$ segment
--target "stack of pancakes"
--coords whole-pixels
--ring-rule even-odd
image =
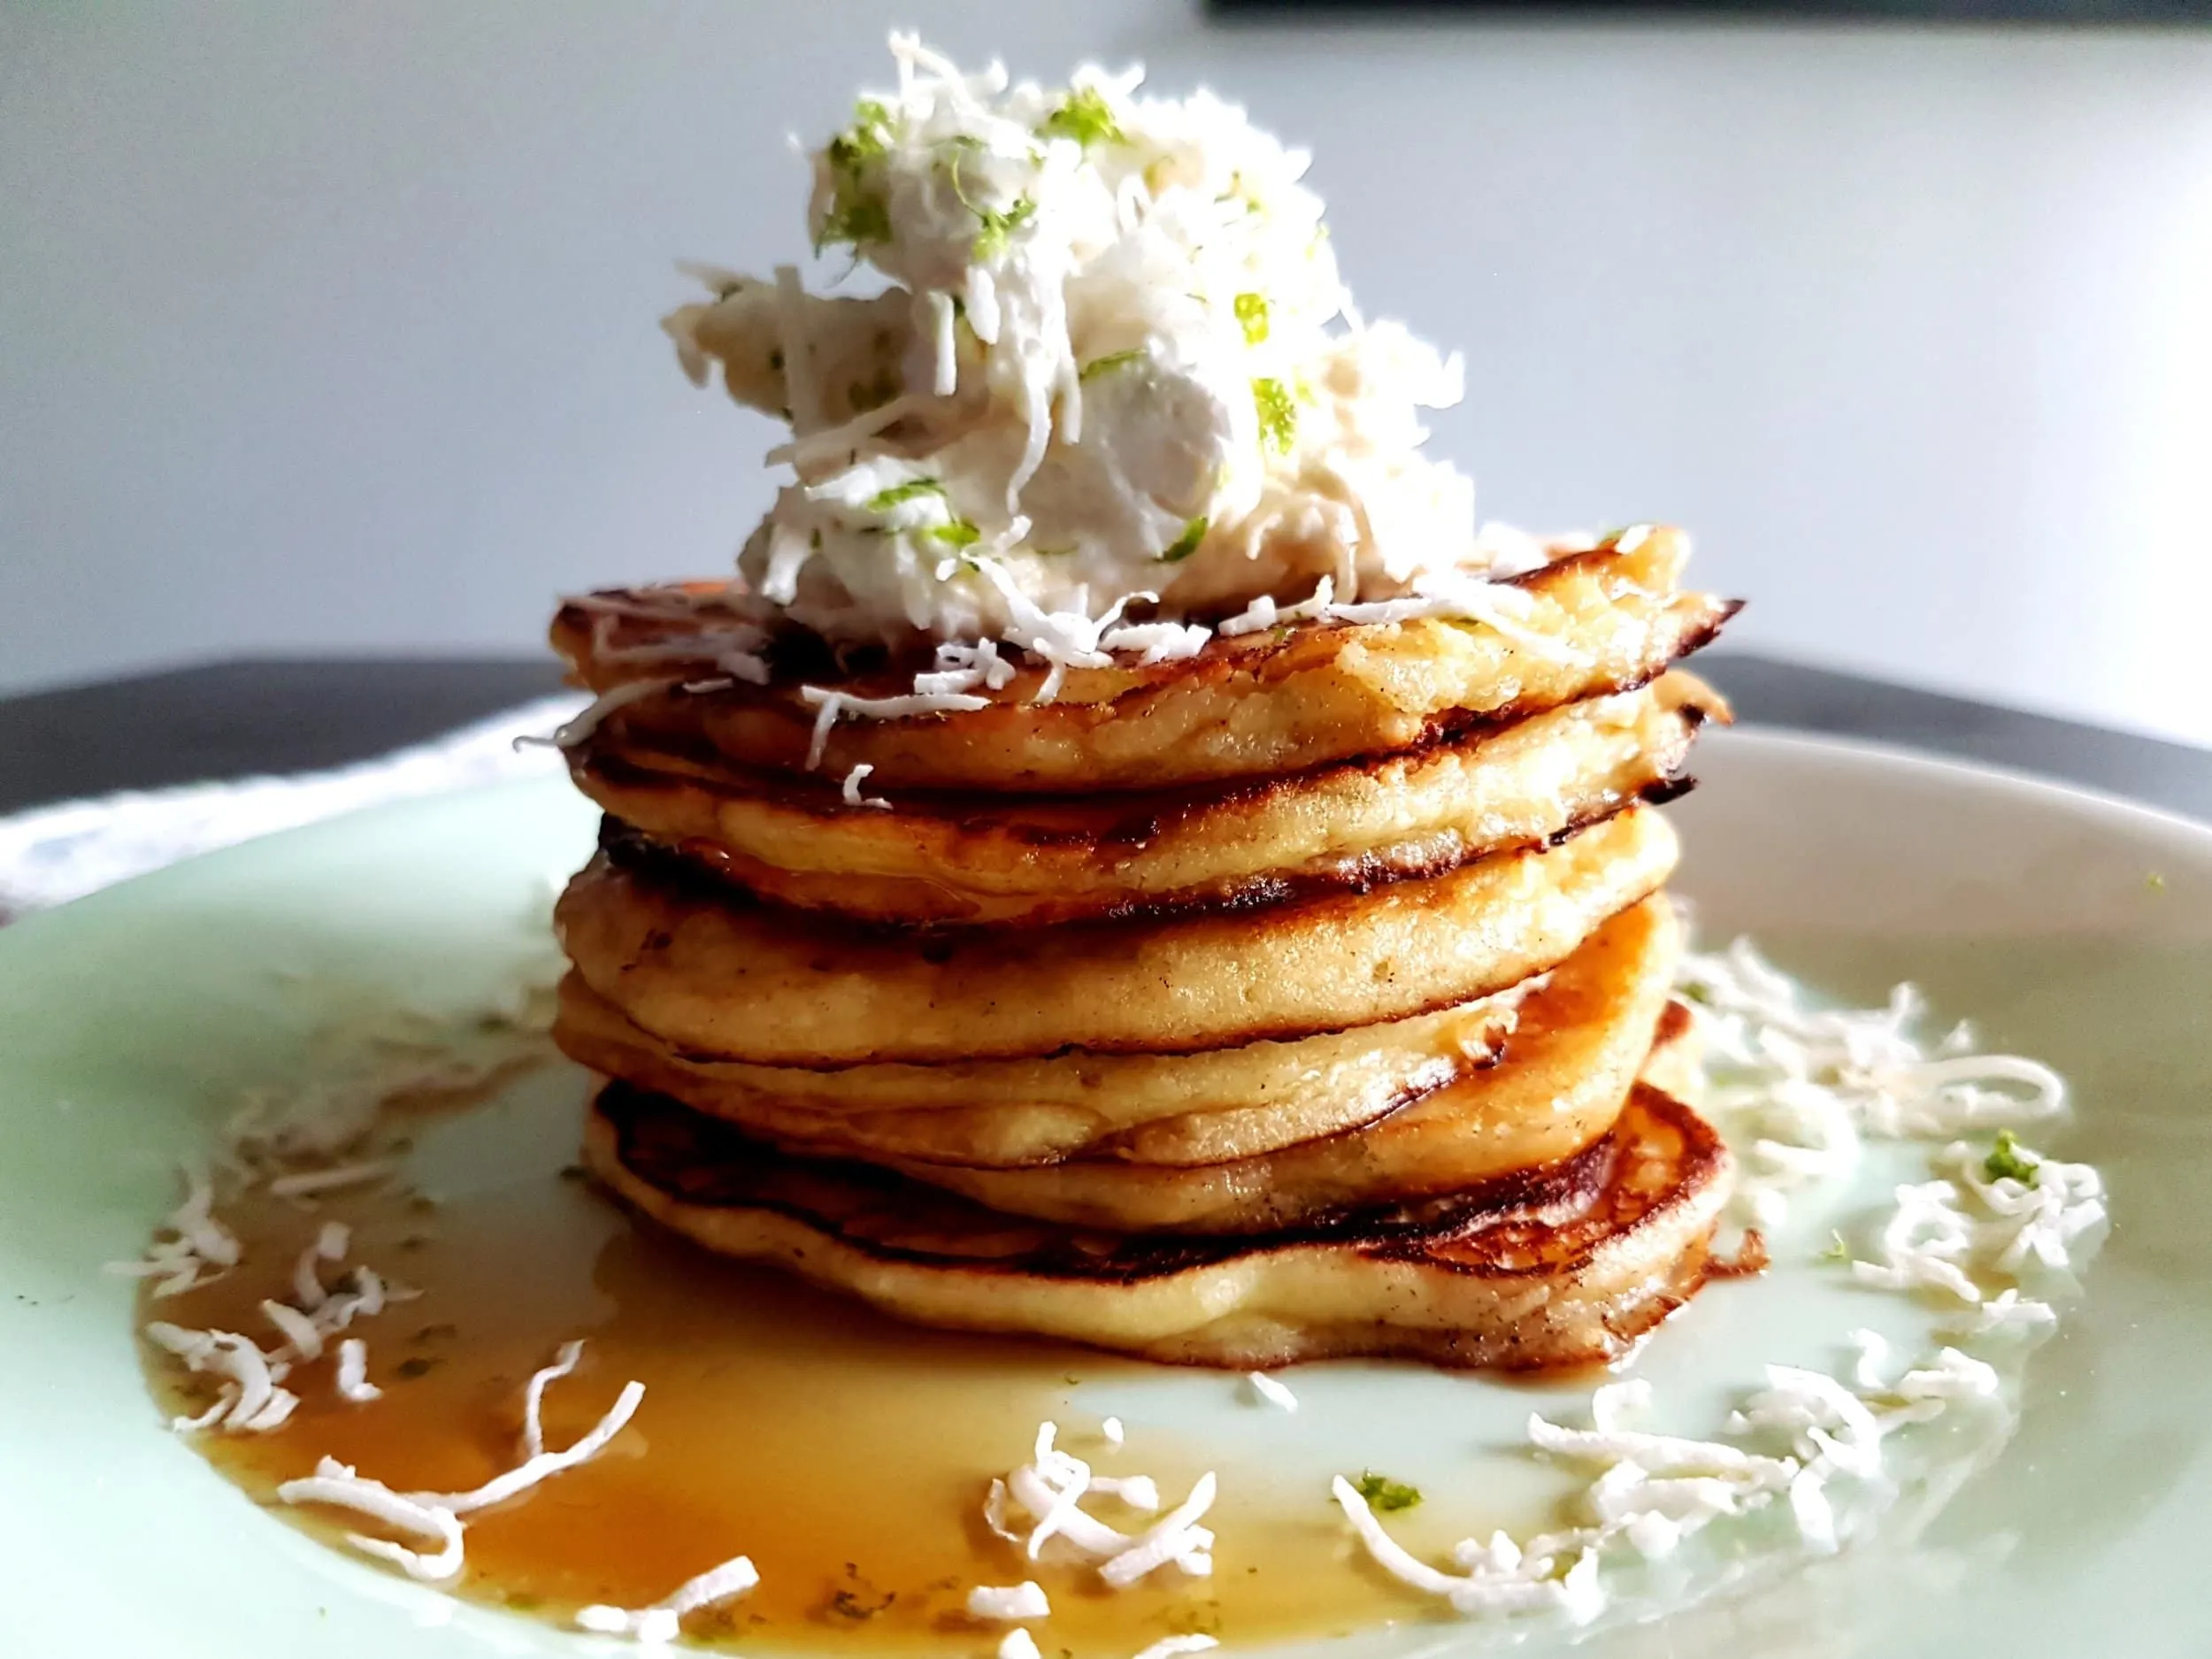
[[[837,702],[911,695],[913,664],[839,663],[805,639],[777,642],[766,685],[715,672],[744,630],[729,595],[702,586],[593,595],[564,607],[553,639],[599,710],[566,744],[576,782],[606,812],[599,851],[558,906],[568,974],[555,1035],[569,1056],[605,1076],[586,1136],[589,1169],[634,1207],[718,1253],[776,1263],[922,1323],[1053,1335],[1168,1360],[1248,1368],[1325,1356],[1401,1353],[1461,1365],[1550,1365],[1612,1357],[1701,1283],[1730,1171],[1724,1148],[1691,1110],[1686,1014],[1669,999],[1680,930],[1663,888],[1678,848],[1655,803],[1678,790],[1695,728],[1726,710],[1674,662],[1710,638],[1733,607],[1676,586],[1686,545],[1671,531],[1640,531],[1568,554],[1499,589],[1494,619],[1303,624],[1220,637],[1183,661],[1071,670],[1042,701],[1043,669],[1025,668],[978,710],[838,719]]]

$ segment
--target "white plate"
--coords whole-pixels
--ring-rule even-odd
[[[2035,1357],[2018,1439],[1909,1549],[1863,1548],[1728,1603],[1586,1640],[1583,1654],[2201,1655],[2212,1650],[2212,1608],[2194,1578],[2212,1550],[2212,1053],[2203,1015],[2212,982],[2212,831],[2047,784],[1879,749],[1752,731],[1717,734],[1699,757],[1704,787],[1675,810],[1690,850],[1681,879],[1708,941],[1749,931],[1783,964],[1839,996],[1878,1000],[1897,979],[1919,980],[1943,1015],[1973,1017],[1992,1043],[2052,1061],[2075,1083],[2079,1115],[2058,1144],[2108,1173],[2117,1226],[2063,1335]],[[239,1086],[306,1061],[314,1017],[276,971],[353,995],[470,1007],[542,949],[529,933],[549,875],[582,859],[593,815],[560,784],[546,782],[408,803],[234,849],[0,931],[0,1554],[12,1594],[0,1650],[39,1659],[215,1659],[272,1649],[337,1656],[574,1651],[577,1638],[396,1581],[245,1505],[150,1408],[131,1339],[131,1288],[98,1265],[134,1253],[171,1199],[170,1171]],[[1352,1366],[1302,1373],[1296,1418],[1256,1413],[1210,1379],[1180,1372],[1108,1387],[1084,1407],[1177,1426],[1287,1479],[1369,1463],[1435,1483],[1504,1471],[1528,1409],[1573,1410],[1588,1382],[1529,1391],[1401,1367]],[[1837,1331],[1898,1314],[1808,1271],[1802,1237],[1778,1240],[1778,1271],[1759,1285],[1718,1286],[1664,1330],[1639,1363],[1688,1420],[1755,1379],[1763,1358],[1838,1364]],[[1422,1621],[1318,1649],[1372,1656],[1501,1640],[1501,1633]]]

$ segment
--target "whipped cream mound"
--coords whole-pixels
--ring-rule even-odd
[[[740,556],[739,572],[767,623],[793,623],[834,641],[887,644],[1004,642],[1061,665],[1108,650],[1187,656],[1207,635],[1175,625],[1248,615],[1256,603],[1306,601],[1329,584],[1319,611],[1391,603],[1390,615],[1491,613],[1482,585],[1546,562],[1532,538],[1477,524],[1471,480],[1424,453],[1420,411],[1459,401],[1463,369],[1395,323],[1362,321],[1339,275],[1317,196],[1301,182],[1309,161],[1203,89],[1185,99],[1139,97],[1141,71],[1079,70],[1066,88],[1010,83],[1002,65],[969,75],[909,36],[893,35],[896,88],[859,100],[850,126],[813,153],[810,226],[818,251],[841,250],[883,280],[874,294],[815,295],[787,265],[767,280],[695,266],[713,294],[664,319],[686,371],[703,385],[716,368],[734,399],[790,422],[792,439],[769,454],[795,474]]]

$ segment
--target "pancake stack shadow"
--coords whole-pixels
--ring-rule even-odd
[[[1042,670],[1023,669],[978,709],[841,720],[838,702],[911,693],[913,664],[864,665],[828,680],[803,641],[780,643],[764,687],[712,672],[736,624],[726,595],[704,587],[595,595],[563,608],[554,642],[602,703],[567,748],[576,783],[606,811],[598,854],[562,897],[557,921],[571,963],[554,1033],[565,1052],[606,1078],[587,1125],[586,1163],[625,1202],[715,1252],[771,1262],[923,1324],[1051,1335],[1165,1360],[1248,1369],[1335,1355],[1407,1355],[1456,1365],[1531,1367],[1612,1359],[1701,1284],[1731,1173],[1726,1151],[1695,1112],[1694,1028],[1671,993],[1681,927],[1663,890],[1678,848],[1656,804],[1683,788],[1694,733],[1726,709],[1675,662],[1711,637],[1733,607],[1676,586],[1685,547],[1671,531],[1637,531],[1500,588],[1494,617],[1249,628],[1181,661],[1070,672],[1045,702]]]

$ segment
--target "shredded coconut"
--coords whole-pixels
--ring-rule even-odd
[[[428,1555],[385,1540],[358,1533],[348,1534],[348,1542],[358,1550],[398,1565],[409,1577],[433,1583],[450,1578],[459,1571],[465,1559],[464,1530],[458,1518],[449,1509],[395,1493],[381,1483],[358,1475],[352,1467],[326,1456],[320,1460],[313,1475],[281,1483],[275,1494],[280,1502],[291,1505],[319,1505],[349,1509],[409,1536],[441,1543],[439,1553]]]
[[[1041,1659],[1041,1653],[1033,1636],[1026,1629],[1016,1628],[1008,1632],[1002,1640],[997,1649],[998,1659]]]
[[[1293,1391],[1279,1380],[1263,1372],[1255,1371],[1247,1374],[1246,1381],[1255,1395],[1263,1402],[1279,1408],[1286,1412],[1294,1413],[1298,1408],[1298,1401]]]
[[[1340,1475],[1332,1481],[1332,1494],[1375,1564],[1409,1587],[1443,1599],[1462,1616],[1496,1616],[1557,1611],[1577,1624],[1590,1623],[1603,1608],[1603,1597],[1596,1584],[1596,1555],[1584,1549],[1563,1575],[1554,1576],[1555,1556],[1527,1553],[1502,1532],[1484,1544],[1469,1539],[1455,1548],[1453,1560],[1462,1571],[1448,1574],[1417,1559],[1389,1536],[1356,1487]]]
[[[1049,1617],[1051,1610],[1048,1598],[1043,1589],[1033,1580],[1025,1580],[1016,1586],[1004,1587],[978,1586],[970,1591],[966,1605],[970,1616],[981,1619],[1011,1621]]]
[[[1108,653],[1136,653],[1137,667],[1194,657],[1202,651],[1211,637],[1212,631],[1200,623],[1158,622],[1120,626],[1100,636],[1100,650]]]
[[[2065,1110],[2064,1083],[2048,1066],[2017,1056],[1971,1054],[1971,1031],[1959,1026],[1932,1046],[1918,1034],[1925,1006],[1915,987],[1901,984],[1879,1010],[1822,1010],[1809,1006],[1801,988],[1740,938],[1724,952],[1688,954],[1678,974],[1685,994],[1701,1007],[1713,1085],[1706,1107],[1741,1158],[1737,1203],[1743,1219],[1771,1230],[1786,1214],[1790,1194],[1855,1168],[1863,1135],[1895,1139],[1939,1138],[2047,1120]],[[1862,1279],[1890,1289],[1928,1284],[1965,1294],[1944,1253],[1911,1249]],[[1913,1201],[1905,1236],[1918,1229],[1943,1237],[1942,1200],[1924,1194]]]
[[[260,1305],[262,1312],[286,1339],[290,1352],[302,1360],[313,1360],[321,1357],[324,1344],[322,1333],[310,1316],[285,1304],[265,1299]]]
[[[345,1223],[333,1220],[324,1223],[314,1241],[303,1250],[296,1262],[293,1281],[296,1302],[300,1309],[311,1313],[320,1309],[327,1299],[327,1292],[320,1279],[319,1263],[342,1261],[350,1246],[350,1233]]]
[[[351,1403],[368,1403],[380,1398],[382,1391],[366,1379],[366,1344],[359,1338],[345,1338],[339,1345],[334,1386],[342,1397]]]
[[[333,1191],[381,1181],[394,1173],[396,1166],[390,1160],[374,1159],[323,1169],[302,1171],[273,1178],[266,1185],[274,1196],[288,1198],[309,1198]]]
[[[801,626],[834,641],[1017,648],[1047,668],[1037,701],[1051,702],[1066,671],[1121,656],[1141,665],[1194,656],[1212,635],[1202,618],[1244,608],[1238,632],[1276,624],[1278,597],[1325,580],[1347,620],[1386,622],[1440,614],[1517,627],[1492,580],[1541,565],[1550,552],[1521,534],[1478,525],[1471,481],[1425,452],[1421,411],[1461,400],[1464,371],[1394,323],[1363,321],[1342,284],[1301,150],[1287,149],[1210,92],[1176,99],[1138,96],[1143,72],[1080,68],[1065,88],[1011,82],[1000,65],[969,75],[910,36],[893,35],[897,87],[861,100],[849,129],[814,152],[810,227],[818,244],[847,246],[886,280],[875,294],[810,295],[789,265],[764,279],[693,266],[710,294],[663,319],[685,374],[703,385],[716,364],[732,396],[790,423],[767,459],[794,472],[738,561],[750,622]],[[1110,613],[1158,588],[1161,614],[1101,629],[1092,607],[1103,599]],[[916,680],[916,695],[965,695],[944,663]],[[657,661],[649,645],[623,648],[633,662]]]
[[[139,1261],[108,1263],[103,1270],[111,1274],[160,1279],[150,1293],[157,1298],[171,1297],[209,1281],[239,1263],[241,1248],[236,1238],[213,1214],[214,1189],[205,1169],[187,1165],[180,1171],[187,1190],[183,1202],[165,1218],[160,1230],[172,1235],[165,1240],[157,1237]]]
[[[212,1374],[234,1394],[227,1409],[215,1422],[228,1432],[265,1432],[282,1425],[298,1403],[296,1397],[279,1386],[289,1371],[281,1360],[274,1360],[250,1339],[230,1332],[187,1330],[167,1322],[150,1321],[144,1328],[147,1338],[182,1360],[189,1371]],[[187,1419],[195,1427],[211,1426],[199,1418]]]
[[[553,1362],[533,1374],[525,1386],[524,1400],[523,1455],[526,1460],[541,1455],[545,1450],[541,1418],[543,1394],[550,1383],[572,1374],[580,1362],[583,1346],[581,1340],[572,1340],[561,1345]]]
[[[1133,1659],[1178,1659],[1181,1655],[1207,1651],[1219,1646],[1217,1639],[1202,1633],[1187,1633],[1169,1636],[1153,1643],[1135,1655]]]
[[[1101,1426],[1102,1436],[1110,1446],[1118,1448],[1125,1442],[1125,1431],[1120,1419],[1117,1417],[1108,1417],[1102,1420]]]
[[[239,1391],[235,1384],[225,1383],[219,1388],[218,1397],[205,1410],[196,1415],[179,1415],[172,1419],[172,1429],[178,1432],[195,1432],[212,1427],[228,1414],[239,1397]]]
[[[1878,1333],[1868,1329],[1857,1329],[1850,1333],[1849,1339],[1860,1352],[1854,1369],[1854,1377],[1858,1386],[1863,1389],[1878,1388],[1883,1386],[1882,1371],[1890,1358],[1891,1346],[1887,1339]]]
[[[802,699],[818,710],[806,763],[809,771],[818,767],[825,755],[831,729],[841,716],[847,713],[868,718],[887,719],[928,714],[974,711],[989,706],[989,699],[969,695],[947,693],[922,694],[872,699],[858,698],[822,687],[802,687]]]
[[[1100,1577],[1117,1590],[1130,1586],[1159,1568],[1172,1563],[1185,1566],[1193,1556],[1205,1555],[1212,1541],[1211,1534],[1195,1525],[1214,1502],[1217,1479],[1211,1471],[1200,1476],[1185,1502],[1131,1544],[1101,1565]]]
[[[517,747],[534,742],[566,750],[577,747],[595,733],[606,718],[624,707],[678,685],[681,677],[629,680],[611,687],[545,738],[518,738]]]
[[[318,1504],[350,1509],[412,1538],[439,1542],[439,1551],[430,1555],[384,1539],[349,1533],[347,1541],[361,1552],[391,1563],[411,1578],[436,1583],[457,1575],[465,1560],[465,1516],[504,1501],[596,1455],[628,1422],[643,1394],[643,1386],[633,1380],[625,1386],[611,1408],[594,1428],[562,1452],[531,1452],[523,1463],[472,1491],[459,1494],[399,1493],[327,1456],[320,1461],[314,1475],[283,1483],[277,1490],[277,1500],[287,1504]],[[565,1344],[554,1364],[535,1375],[526,1395],[526,1438],[543,1446],[534,1413],[544,1383],[573,1369],[579,1343]],[[192,1363],[194,1355],[211,1352],[224,1340],[224,1333],[180,1332],[171,1326],[160,1336],[150,1325],[148,1333]],[[715,1571],[738,1577],[737,1563]]]
[[[1012,1527],[1010,1523],[1009,1487],[1003,1479],[995,1478],[989,1484],[983,1508],[983,1517],[987,1528],[995,1535],[1010,1542],[1025,1543],[1025,1535]]]
[[[418,1500],[465,1516],[506,1501],[557,1474],[595,1458],[630,1420],[644,1394],[643,1385],[634,1380],[625,1384],[612,1406],[595,1426],[563,1451],[543,1451],[528,1457],[524,1463],[470,1491],[457,1494],[417,1494]]]
[[[1213,1533],[1197,1523],[1214,1501],[1217,1480],[1210,1471],[1199,1478],[1183,1504],[1134,1539],[1082,1508],[1087,1496],[1111,1497],[1141,1512],[1156,1511],[1161,1500],[1156,1482],[1147,1476],[1096,1477],[1088,1463],[1056,1447],[1056,1425],[1048,1421],[1039,1426],[1030,1462],[992,1482],[984,1503],[984,1520],[992,1532],[1019,1546],[1028,1560],[1045,1560],[1050,1545],[1056,1556],[1094,1563],[1106,1584],[1119,1589],[1170,1563],[1194,1578],[1211,1573]],[[1031,1522],[1025,1534],[1013,1521],[1017,1509]]]
[[[1939,1351],[1933,1365],[1908,1371],[1895,1385],[1896,1394],[1908,1401],[1957,1401],[1990,1399],[1999,1394],[2000,1379],[1993,1366],[1947,1346]]]
[[[1128,1508],[1145,1513],[1156,1512],[1160,1507],[1161,1500],[1156,1483],[1150,1476],[1107,1477],[1093,1474],[1087,1490],[1089,1494],[1113,1497]]]
[[[700,1574],[649,1609],[626,1609],[603,1604],[588,1605],[577,1613],[575,1622],[580,1629],[597,1633],[627,1637],[645,1644],[665,1644],[680,1634],[682,1621],[692,1613],[741,1597],[758,1586],[761,1576],[749,1558],[741,1555]]]
[[[849,805],[891,810],[891,803],[886,799],[864,795],[860,787],[865,778],[874,771],[873,764],[862,763],[854,766],[843,780],[841,792],[844,802]]]
[[[1217,624],[1216,631],[1224,638],[1232,638],[1279,626],[1326,618],[1333,601],[1334,583],[1331,576],[1322,575],[1312,595],[1304,602],[1280,607],[1270,595],[1257,595],[1245,611]]]
[[[631,1610],[603,1604],[591,1604],[580,1609],[574,1619],[578,1628],[595,1633],[628,1638],[647,1645],[664,1645],[672,1641],[680,1632],[680,1620],[673,1613],[660,1608]]]
[[[1558,1455],[1598,1461],[1607,1463],[1633,1463],[1649,1474],[1662,1476],[1701,1475],[1730,1479],[1754,1490],[1779,1488],[1792,1473],[1785,1463],[1719,1443],[1623,1430],[1576,1430],[1552,1423],[1539,1414],[1531,1414],[1527,1432],[1530,1443],[1540,1450]]]
[[[1602,1564],[1612,1551],[1647,1560],[1663,1559],[1711,1522],[1784,1503],[1800,1541],[1812,1553],[1840,1548],[1844,1533],[1832,1488],[1841,1479],[1873,1494],[1887,1493],[1885,1442],[1895,1430],[2000,1394],[1998,1373],[1985,1363],[1950,1348],[1891,1383],[1879,1373],[1887,1344],[1858,1332],[1860,1390],[1823,1372],[1770,1364],[1765,1387],[1747,1396],[1726,1423],[1727,1441],[1652,1433],[1632,1425],[1650,1409],[1653,1390],[1641,1379],[1608,1384],[1592,1394],[1590,1429],[1578,1429],[1532,1413],[1526,1430],[1530,1446],[1545,1455],[1593,1465],[1598,1471],[1579,1499],[1586,1524],[1520,1543],[1503,1532],[1455,1545],[1450,1571],[1422,1561],[1392,1540],[1357,1489],[1340,1477],[1332,1484],[1335,1498],[1376,1564],[1412,1589],[1444,1599],[1462,1614],[1507,1617],[1552,1613],[1585,1624],[1609,1604]]]
[[[1994,1335],[2018,1336],[2047,1332],[2056,1325],[2058,1317],[2056,1310],[2047,1302],[2023,1297],[2017,1288],[2008,1288],[1959,1317],[1949,1328],[1951,1333],[1970,1339]]]
[[[2024,1147],[2016,1155],[2032,1164],[2033,1182],[1988,1174],[1985,1150],[1955,1141],[1933,1160],[1951,1178],[1898,1186],[1894,1194],[1896,1207],[1878,1237],[1879,1261],[1855,1261],[1852,1271],[1861,1283],[1892,1290],[1936,1289],[1975,1303],[1985,1294],[1975,1273],[2018,1277],[2028,1272],[2070,1271],[2078,1245],[2101,1233],[2108,1220],[2101,1177],[2092,1166],[2042,1157]],[[2034,1321],[2033,1314],[2004,1316]]]

